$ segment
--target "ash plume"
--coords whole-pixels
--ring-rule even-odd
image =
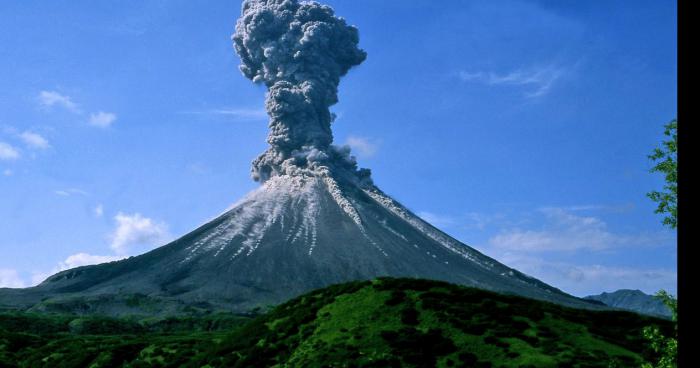
[[[340,80],[352,67],[358,65],[366,59],[366,53],[358,47],[359,38],[357,28],[348,25],[344,19],[336,16],[332,8],[315,2],[299,2],[295,0],[245,0],[242,5],[242,14],[237,22],[233,40],[235,49],[242,61],[240,71],[255,83],[264,83],[268,90],[266,97],[266,109],[270,117],[270,132],[267,139],[270,147],[253,162],[252,175],[255,180],[263,182],[276,175],[296,175],[302,173],[310,173],[314,175],[343,174],[365,182],[369,181],[369,169],[358,170],[354,157],[350,155],[349,148],[333,146],[331,124],[334,118],[328,108],[338,102],[337,91]]]

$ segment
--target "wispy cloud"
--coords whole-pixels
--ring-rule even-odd
[[[543,96],[547,94],[555,84],[558,81],[570,71],[567,67],[553,66],[538,67],[529,69],[520,69],[505,73],[500,73],[489,71],[481,71],[471,72],[463,71],[459,72],[460,79],[465,82],[478,83],[493,86],[501,85],[522,87],[526,89],[525,96],[529,98],[535,98]]]
[[[98,204],[94,209],[93,212],[95,216],[95,217],[100,218],[103,216],[104,212],[104,208],[102,204]]]
[[[60,271],[82,266],[90,265],[109,262],[116,261],[125,258],[125,256],[111,255],[93,255],[86,253],[82,252],[80,253],[74,254],[68,257],[62,262],[60,263],[59,270]]]
[[[59,93],[55,91],[48,91],[44,90],[39,93],[38,100],[41,107],[46,108],[51,108],[55,106],[61,107],[75,114],[83,115],[83,111],[78,104],[73,101],[71,97]],[[117,120],[117,116],[115,113],[100,111],[89,114],[87,123],[92,126],[102,128],[106,128],[112,125]]]
[[[135,247],[151,249],[170,239],[170,235],[166,224],[161,222],[157,222],[138,213],[129,215],[120,212],[115,217],[116,228],[111,236],[112,240],[109,247],[119,255],[130,254]]]
[[[97,264],[116,261],[126,258],[126,256],[116,255],[93,255],[85,252],[81,252],[69,256],[64,260],[60,262],[50,270],[45,272],[36,272],[32,274],[31,279],[30,286],[38,285],[49,277],[59,272],[77,267]]]
[[[202,162],[194,162],[187,165],[186,166],[186,170],[191,173],[199,175],[203,175],[206,174],[211,173],[212,170],[209,166]]]
[[[507,218],[505,214],[501,213],[488,213],[471,212],[455,215],[451,215],[441,214],[429,211],[417,211],[418,216],[433,225],[439,228],[444,229],[450,228],[454,230],[459,229],[477,230],[482,231],[493,225],[513,224],[515,221]]]
[[[645,251],[658,252],[660,247],[672,247],[675,241],[673,234],[663,231],[654,232],[644,231],[620,231],[604,220],[604,214],[627,212],[634,208],[633,204],[613,205],[598,204],[555,207],[548,206],[516,212],[472,213],[453,215],[443,215],[430,212],[418,212],[419,216],[438,227],[468,236],[467,240],[481,237],[482,245],[476,245],[479,250],[503,263],[570,293],[582,296],[623,288],[638,289],[651,293],[660,289],[675,290],[676,270],[662,267],[611,264],[611,253],[619,257],[630,252],[637,254]]]
[[[538,229],[527,229],[517,228],[504,230],[489,239],[489,245],[496,248],[531,252],[564,251],[570,252],[580,250],[599,251],[628,246],[653,246],[668,243],[669,237],[666,233],[654,233],[624,234],[612,232],[604,221],[597,217],[591,216],[581,216],[561,208],[543,208],[538,211],[544,215],[544,224]]]
[[[13,175],[14,175],[14,174],[13,170],[9,169],[6,169],[2,171],[3,176],[9,177]]]
[[[78,195],[81,196],[87,196],[90,194],[89,193],[83,190],[76,188],[69,188],[67,189],[63,189],[55,190],[54,193],[55,195],[66,197]]]
[[[28,131],[25,131],[18,136],[24,143],[28,148],[42,150],[47,149],[51,147],[47,139],[40,134]]]
[[[70,255],[47,272],[35,272],[32,276],[31,285],[37,285],[53,274],[69,269],[77,267],[108,262],[117,261],[140,252],[149,250],[166,242],[171,238],[165,223],[155,221],[137,213],[129,215],[120,212],[114,217],[115,223],[115,230],[109,235],[111,254],[97,255],[86,252],[81,252]],[[100,218],[103,214],[103,207],[100,203],[94,210],[95,215]],[[0,273],[0,282],[2,276]]]
[[[268,116],[266,111],[262,109],[232,109],[217,109],[209,111],[213,114],[226,115],[242,118],[257,119],[266,119]]]
[[[86,252],[79,252],[69,256],[48,271],[36,272],[32,275],[30,285],[37,285],[50,276],[65,270],[77,267],[121,260],[138,252],[150,250],[171,238],[165,223],[155,221],[137,213],[130,215],[119,212],[114,218],[115,222],[115,230],[109,235],[112,254],[97,255]],[[94,210],[95,217],[103,216],[103,206],[99,204]],[[0,283],[3,276],[0,272]],[[22,287],[27,286],[22,283]]]
[[[349,146],[356,155],[361,158],[368,158],[373,156],[377,153],[379,145],[376,141],[370,139],[365,137],[349,136],[346,140],[345,144]]]
[[[38,96],[39,103],[43,107],[50,108],[56,106],[61,107],[71,112],[76,113],[82,113],[79,107],[69,96],[63,95],[58,92],[54,91],[41,91]]]
[[[573,212],[599,211],[606,212],[622,213],[631,211],[635,209],[635,203],[625,203],[623,204],[583,204],[567,206],[544,206],[539,209],[545,212],[551,210],[563,210]]]
[[[0,160],[9,161],[16,160],[20,158],[20,153],[16,148],[11,145],[7,143],[3,142],[0,141]]]
[[[16,270],[12,269],[0,269],[0,288],[19,288],[27,286],[24,281]]]
[[[250,121],[266,120],[268,117],[267,112],[263,109],[235,108],[221,108],[219,109],[213,109],[198,111],[183,111],[179,113],[184,114],[209,115],[214,115],[225,116],[231,118],[235,120]]]
[[[574,295],[581,296],[596,294],[606,291],[614,291],[620,289],[639,289],[650,294],[662,289],[668,290],[672,292],[676,292],[677,274],[675,270],[663,268],[656,268],[609,266],[597,264],[576,264],[565,262],[549,261],[545,259],[520,253],[505,253],[496,256],[500,261],[527,274]]]
[[[101,128],[106,128],[110,126],[115,122],[117,118],[116,114],[107,112],[99,111],[100,112],[90,114],[89,121],[88,121],[90,125]]]
[[[455,225],[458,221],[457,219],[451,216],[445,215],[436,214],[432,212],[424,211],[420,211],[416,214],[424,220],[434,226],[438,228],[447,228]]]

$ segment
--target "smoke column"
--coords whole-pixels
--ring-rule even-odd
[[[293,175],[306,172],[314,174],[342,171],[362,180],[369,180],[369,169],[357,170],[357,166],[347,147],[332,146],[331,124],[334,118],[328,109],[338,101],[337,91],[340,80],[352,67],[358,65],[366,59],[366,53],[358,47],[359,38],[357,28],[348,25],[343,18],[336,17],[332,8],[315,2],[299,2],[295,0],[245,0],[242,5],[242,15],[237,21],[235,33],[232,37],[235,49],[241,59],[240,71],[255,83],[264,83],[268,89],[266,97],[266,109],[270,117],[270,132],[267,139],[270,147],[253,162],[252,175],[255,180],[263,182],[275,175]]]

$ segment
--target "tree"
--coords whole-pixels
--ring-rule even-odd
[[[674,323],[674,334],[670,338],[663,335],[657,326],[649,326],[644,328],[643,332],[644,336],[650,342],[652,349],[659,355],[655,363],[643,363],[642,368],[677,368],[677,351],[678,347],[677,336],[677,299],[665,291],[661,290],[655,296],[660,299],[668,306],[672,313],[672,319]]]
[[[675,119],[665,125],[665,136],[670,138],[662,142],[661,147],[655,148],[652,154],[648,156],[656,165],[650,170],[653,174],[655,172],[664,173],[666,184],[663,191],[653,191],[647,194],[650,199],[659,204],[654,213],[666,215],[663,220],[663,224],[673,229],[677,227],[677,120]]]
[[[648,156],[656,165],[649,171],[664,173],[666,184],[663,192],[655,191],[646,194],[651,200],[659,204],[654,213],[665,214],[663,224],[675,230],[677,226],[677,118],[666,124],[664,133],[669,139],[662,142],[661,147],[655,148],[652,154]],[[641,368],[675,368],[677,364],[677,352],[678,348],[677,335],[677,299],[662,289],[656,295],[671,311],[674,324],[674,331],[673,336],[667,337],[662,334],[658,327],[654,326],[645,327],[643,331],[644,337],[650,341],[652,349],[659,355],[655,363],[644,363]]]

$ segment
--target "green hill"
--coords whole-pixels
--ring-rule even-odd
[[[649,353],[641,333],[643,326],[655,324],[664,329],[671,329],[670,322],[629,312],[578,310],[544,302],[433,281],[413,279],[381,279],[337,285],[315,291],[290,301],[254,319],[230,315],[212,315],[153,320],[123,319],[53,315],[0,314],[0,366],[15,367],[254,367],[278,366],[301,367],[607,367],[615,363],[620,367],[638,366],[642,357]]]

